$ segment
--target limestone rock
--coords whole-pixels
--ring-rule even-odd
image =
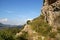
[[[50,25],[56,27],[54,26],[59,27],[60,27],[60,0],[44,0],[44,5],[42,9],[42,13],[45,17],[45,21]]]
[[[31,29],[30,26],[31,25],[26,24],[23,30],[20,30],[22,31],[18,33],[14,36],[17,38],[25,33],[22,32],[27,32],[28,34],[28,35],[27,39],[30,40],[38,40],[39,36],[40,37],[37,32]]]
[[[44,3],[43,2],[42,15],[44,15],[45,16],[45,19],[44,19],[49,25],[52,26],[53,28],[52,28],[52,32],[57,32],[57,28],[60,28],[60,0],[44,0]],[[58,33],[57,34],[56,37],[57,39],[56,40],[60,40],[60,36],[59,36],[60,34]],[[55,40],[55,39],[54,40]]]

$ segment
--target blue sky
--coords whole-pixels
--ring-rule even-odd
[[[6,24],[19,25],[20,24],[21,25],[25,23],[28,19],[32,19],[40,15],[41,9],[43,4],[43,0],[0,0],[0,22]]]

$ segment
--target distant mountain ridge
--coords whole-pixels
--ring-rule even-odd
[[[18,27],[16,28],[20,28],[24,25],[11,25],[0,23],[0,29],[5,28],[13,28]]]
[[[0,27],[6,26],[5,25],[5,24],[0,23]]]

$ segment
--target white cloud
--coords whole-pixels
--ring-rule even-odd
[[[20,19],[15,19],[11,20],[13,19],[9,20],[6,18],[0,18],[0,23],[6,24],[15,25],[22,25],[26,23],[26,20]]]
[[[0,22],[3,23],[8,21],[8,19],[6,18],[0,18]]]

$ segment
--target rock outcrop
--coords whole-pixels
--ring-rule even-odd
[[[40,37],[36,31],[32,30],[30,25],[26,24],[23,30],[20,31],[22,32],[17,33],[15,37],[17,38],[24,34],[24,32],[28,33],[28,35],[27,39],[30,40],[38,40],[39,36]],[[25,33],[25,35],[26,35],[26,34]]]
[[[44,0],[44,3],[43,2],[42,15],[44,15],[45,16],[45,19],[44,20],[45,20],[45,22],[47,22],[49,25],[52,26],[53,28],[52,28],[52,32],[57,32],[57,29],[60,28],[60,0]],[[57,39],[60,38],[60,36],[58,36],[58,38],[57,38],[57,35],[60,35],[60,33],[57,33],[56,38],[57,38],[56,40],[60,40],[60,39]],[[55,40],[55,39],[54,40]]]
[[[60,27],[60,0],[44,0],[43,8],[42,9],[42,13],[45,17],[45,20],[48,24],[49,22],[49,25],[53,26]]]

